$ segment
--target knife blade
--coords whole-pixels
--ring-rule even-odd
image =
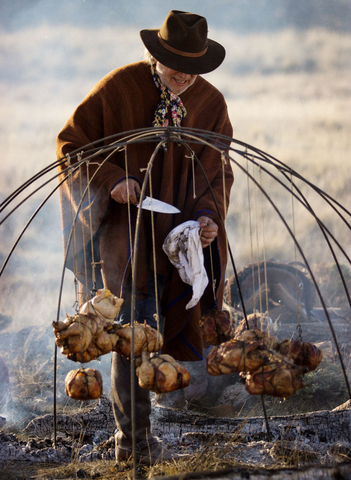
[[[144,209],[156,212],[161,213],[171,214],[180,213],[180,210],[172,205],[154,198],[153,198],[146,196],[141,203],[141,208]],[[140,196],[138,195],[137,197],[139,201],[140,200]],[[140,202],[137,206],[139,208],[140,206]]]

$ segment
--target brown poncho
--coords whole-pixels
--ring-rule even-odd
[[[195,199],[193,187],[192,165],[189,151],[186,147],[175,142],[169,142],[167,150],[161,149],[157,155],[151,172],[152,186],[152,196],[177,207],[181,213],[175,215],[155,214],[156,250],[157,272],[167,277],[162,299],[163,313],[165,317],[164,340],[164,351],[181,360],[198,360],[202,358],[202,344],[199,323],[200,315],[216,304],[221,310],[226,259],[226,241],[224,229],[219,219],[213,198],[201,169],[195,164]],[[97,172],[98,167],[108,154],[104,153],[94,158],[88,169],[85,165],[60,186],[60,199],[65,251],[71,234],[70,248],[67,257],[67,266],[75,272],[80,281],[91,289],[91,241],[93,237],[94,261],[103,260],[102,267],[104,286],[116,295],[123,295],[123,283],[130,273],[129,258],[133,244],[128,233],[133,232],[138,209],[134,206],[129,206],[133,226],[130,231],[127,205],[118,204],[110,198],[110,193],[115,184],[126,177],[126,158],[128,166],[128,175],[138,180],[142,184],[148,163],[156,145],[155,141],[129,144],[125,150],[114,153]],[[131,130],[151,127],[160,94],[154,83],[149,66],[144,62],[139,62],[112,71],[96,85],[74,112],[58,136],[57,143],[57,159],[99,139],[120,133],[122,138]],[[219,226],[218,238],[204,252],[209,284],[199,304],[191,310],[184,309],[192,294],[191,287],[183,283],[162,249],[162,243],[167,235],[175,226],[188,220],[195,220],[202,215],[210,216]],[[216,88],[199,76],[193,85],[180,96],[188,113],[182,123],[182,127],[196,128],[232,137],[232,130],[223,96]],[[229,160],[224,166],[225,190],[223,194],[223,174],[221,154],[212,148],[189,141],[189,145],[198,157],[212,187],[223,219],[225,218],[224,203],[228,206],[233,176]],[[142,294],[145,287],[147,270],[153,268],[151,241],[151,223],[150,212],[142,211],[141,232],[138,253],[136,284],[138,294]],[[91,179],[96,171],[89,190],[81,203],[81,212],[72,235],[71,226],[81,198],[87,184],[87,176]],[[212,290],[212,277],[216,280],[216,300]],[[98,265],[96,271],[97,287],[101,286]],[[210,265],[210,247],[212,251],[213,274]],[[60,168],[60,172],[68,166],[66,161]],[[112,140],[106,140],[104,144],[110,144]],[[149,183],[146,194],[150,195]],[[76,161],[72,154],[72,163]]]

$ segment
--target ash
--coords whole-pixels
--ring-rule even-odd
[[[249,395],[235,374],[217,377],[208,376],[204,362],[185,363],[191,374],[192,381],[186,389],[159,396],[153,395],[152,424],[153,433],[162,440],[166,447],[180,453],[197,455],[212,453],[224,462],[234,463],[250,468],[303,467],[307,465],[325,466],[351,462],[351,401],[344,403],[347,397],[339,369],[332,354],[327,349],[320,370],[312,375],[307,386],[282,404],[265,397],[269,419],[269,433],[259,407],[260,399]],[[96,460],[115,460],[114,445],[115,424],[108,390],[110,371],[110,356],[104,356],[97,367],[103,376],[106,393],[98,402],[88,402],[84,408],[79,407],[64,395],[64,383],[66,374],[73,366],[62,354],[58,358],[57,400],[61,410],[70,414],[59,413],[56,418],[56,446],[54,442],[52,406],[53,391],[52,358],[52,326],[40,328],[27,328],[20,332],[0,335],[1,356],[3,360],[3,380],[1,385],[12,394],[5,409],[0,409],[0,463],[5,464],[9,462],[46,463],[92,462]],[[291,415],[286,413],[296,412],[303,400],[310,412]],[[351,375],[351,359],[347,372]],[[13,352],[22,352],[14,357]]]
[[[351,461],[351,416],[350,402],[332,411],[323,411],[284,417],[271,417],[269,422],[270,430],[268,440],[264,417],[240,418],[221,418],[198,414],[187,411],[154,406],[152,416],[152,431],[167,447],[179,453],[198,454],[207,450],[223,460],[234,459],[238,465],[249,467],[259,467],[272,468],[278,465],[300,467],[315,465],[327,466]],[[8,433],[5,425],[0,433],[0,463],[14,462],[47,463],[92,462],[96,460],[114,460],[114,422],[111,403],[108,397],[102,397],[96,406],[73,415],[57,415],[57,425],[56,446],[54,446],[53,429],[53,415],[46,415],[33,419],[20,434]]]

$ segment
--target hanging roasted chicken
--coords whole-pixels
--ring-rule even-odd
[[[130,325],[115,324],[114,321],[118,314],[123,303],[123,299],[116,297],[107,289],[97,290],[97,295],[84,304],[77,315],[68,317],[63,321],[53,322],[55,341],[61,352],[71,360],[87,363],[115,350],[122,355],[131,356],[131,340],[132,334]],[[158,332],[147,325],[139,324],[135,321],[134,332],[135,341],[134,345],[135,356],[140,356],[142,351],[156,352],[162,347],[162,337]]]
[[[277,337],[269,334],[270,325],[265,324],[267,316],[259,314],[253,314],[248,317],[248,321],[244,320],[240,323],[233,340],[222,343],[212,348],[207,358],[207,372],[213,375],[229,374],[233,372],[239,372],[241,377],[245,379],[245,388],[251,394],[265,394],[284,398],[288,398],[304,385],[302,377],[306,372],[314,370],[319,364],[322,359],[322,352],[313,344],[296,340],[292,341],[286,340],[280,343]]]
[[[142,363],[136,370],[139,386],[143,388],[148,389],[156,393],[167,393],[175,390],[184,388],[188,386],[190,382],[190,373],[172,357],[166,354],[155,355],[150,357],[149,353],[143,351],[142,356]]]
[[[206,360],[208,374],[214,375],[229,374],[233,372],[248,372],[254,370],[263,365],[268,363],[270,355],[269,351],[261,348],[257,342],[248,342],[237,340],[233,340],[222,343],[220,346],[212,348]]]
[[[271,336],[265,331],[261,331],[257,329],[252,330],[245,330],[240,334],[236,334],[234,338],[241,341],[248,342],[246,343],[254,342],[264,349],[269,350],[279,350],[279,339],[275,336]]]
[[[108,322],[113,323],[117,316],[119,312],[124,300],[114,295],[107,289],[99,289],[94,297],[90,300],[85,303],[80,309],[80,313],[86,314],[97,315],[103,320]]]
[[[158,331],[151,327],[145,322],[142,324],[135,322],[134,327],[134,353],[135,357],[141,356],[143,352],[157,352],[162,348],[163,342],[162,336]],[[113,350],[122,355],[129,357],[131,353],[132,333],[132,329],[130,324],[126,324],[121,326],[114,326],[114,332],[117,333],[119,338],[113,348]]]
[[[246,319],[242,319],[239,324],[235,333],[235,338],[239,338],[244,332],[250,330],[255,330],[264,331],[271,335],[273,328],[273,323],[271,319],[265,314],[256,312],[248,315]]]
[[[269,363],[245,375],[245,388],[249,394],[268,395],[284,398],[288,398],[300,388],[304,386],[302,379],[302,375],[308,371],[306,367],[295,365],[278,355],[274,355]]]
[[[200,325],[204,346],[207,347],[211,345],[218,345],[233,338],[235,333],[235,324],[232,317],[224,311],[219,311],[214,309],[209,312],[201,317],[200,321]]]
[[[56,344],[68,359],[83,363],[87,363],[113,351],[128,357],[132,354],[132,328],[130,324],[123,325],[114,323],[116,317],[124,300],[115,297],[108,289],[99,290],[95,297],[84,304],[78,314],[67,318],[63,321],[53,322],[53,326]],[[82,369],[70,371],[65,380],[66,393],[71,397],[82,400],[87,400],[99,398],[102,392],[102,381],[100,373],[96,370],[80,368]],[[134,354],[136,359],[141,358],[142,352],[157,352],[162,348],[163,340],[160,333],[148,325],[135,322],[133,327],[134,333]],[[174,371],[168,366],[173,362],[164,359],[162,365],[155,374],[155,388],[159,388],[165,391],[172,391],[167,389],[183,388],[178,385],[185,385],[187,371],[183,371],[179,364],[177,383],[175,388]],[[184,374],[184,381],[181,379]]]
[[[89,347],[96,338],[103,334],[106,325],[105,321],[96,315],[78,314],[68,317],[63,321],[53,322],[53,326],[56,344],[64,355],[71,359],[75,360],[75,358],[70,358],[72,355],[79,354],[83,354]]]
[[[299,340],[288,340],[286,339],[280,343],[279,348],[279,352],[294,363],[294,364],[306,367],[308,371],[312,371],[316,369],[320,363],[323,357],[322,351],[314,345],[308,342],[303,342]]]
[[[116,335],[115,331],[110,328],[118,314],[124,299],[119,298],[114,295],[107,289],[100,289],[95,296],[82,306],[79,313],[73,316],[69,316],[63,321],[53,322],[53,326],[56,344],[64,355],[71,360],[86,363],[110,352],[117,341]]]
[[[74,399],[81,400],[92,400],[100,398],[103,392],[103,386],[102,377],[99,371],[93,369],[87,368],[88,369],[82,368],[77,370],[73,370],[68,373],[65,380],[65,393],[70,397]]]
[[[70,360],[87,363],[113,351],[125,356],[129,357],[131,354],[132,330],[130,324],[123,325],[119,324],[115,324],[111,325],[110,322],[105,322],[99,317],[95,315],[78,314],[72,317],[68,317],[64,322],[54,322],[53,325],[55,337],[55,342],[63,354]],[[162,346],[163,340],[161,334],[147,324],[140,324],[135,321],[134,330],[134,356],[140,356],[142,351],[155,352],[159,350]]]

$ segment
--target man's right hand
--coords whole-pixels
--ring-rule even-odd
[[[141,191],[139,184],[136,180],[129,178],[128,181],[125,179],[121,181],[112,189],[111,194],[111,198],[117,202],[123,204],[128,203],[128,193],[129,195],[129,202],[135,205],[139,203],[137,196]]]

